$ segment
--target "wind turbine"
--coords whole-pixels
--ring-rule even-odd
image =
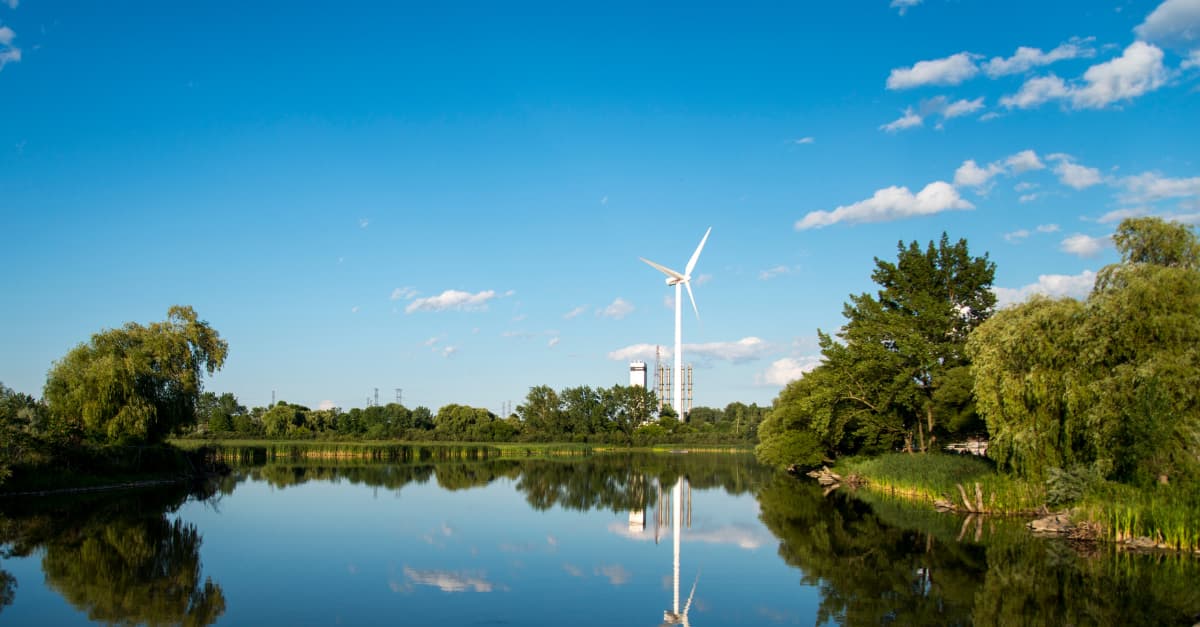
[[[698,321],[699,319],[698,310],[690,284],[691,274],[697,262],[701,252],[711,231],[709,227],[687,264],[683,274],[644,258],[638,257],[645,263],[667,275],[666,284],[675,287],[675,335],[673,377],[673,399],[672,406],[682,422],[686,419],[682,406],[682,353],[681,330],[681,286],[686,288]]]

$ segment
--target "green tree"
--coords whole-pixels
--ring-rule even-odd
[[[965,239],[952,243],[944,233],[939,243],[930,242],[923,250],[917,242],[899,243],[896,263],[876,259],[872,278],[881,288],[874,294],[851,295],[843,313],[847,321],[836,338],[817,330],[824,363],[799,381],[789,384],[777,399],[760,433],[761,451],[775,463],[809,464],[818,459],[817,448],[826,456],[848,452],[889,450],[902,443],[907,451],[932,449],[938,436],[973,427],[975,420],[965,345],[969,334],[991,315],[996,301],[991,289],[995,266],[986,256],[971,257]],[[790,435],[796,429],[812,431],[811,437]]]
[[[974,363],[974,388],[980,412],[985,416],[990,439],[988,454],[1003,469],[1034,479],[1044,479],[1048,467],[1063,468],[1089,460],[1085,435],[1086,426],[1071,409],[1071,401],[1078,384],[1079,328],[1085,312],[1084,304],[1073,299],[1035,298],[1026,303],[1000,311],[976,330],[968,341],[968,351]]]
[[[564,405],[558,394],[548,386],[543,385],[530,388],[525,400],[524,404],[518,406],[516,411],[524,423],[526,431],[535,437],[549,439],[564,435],[568,430]]]
[[[1043,477],[1051,468],[1085,464],[1099,475],[1144,486],[1157,481],[1200,480],[1200,340],[1200,243],[1190,227],[1150,217],[1122,221],[1114,237],[1122,262],[1102,268],[1086,304],[1038,299],[1015,307],[981,326],[969,344],[975,359],[975,391],[993,437],[993,454],[1010,470],[1031,477]]]
[[[169,309],[167,320],[144,326],[134,323],[93,335],[89,343],[79,345],[54,365],[49,373],[44,395],[51,411],[58,419],[78,426],[90,439],[129,442],[153,442],[161,440],[173,431],[196,424],[196,407],[202,388],[202,372],[212,374],[224,364],[229,347],[206,322],[199,320],[192,307],[174,306]]]
[[[614,426],[626,436],[627,440],[632,441],[633,432],[641,425],[651,420],[657,404],[657,400],[654,392],[642,386],[623,386],[618,384],[607,390],[605,394],[605,402],[610,406],[610,415]]]

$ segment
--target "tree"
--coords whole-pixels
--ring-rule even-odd
[[[812,463],[816,447],[826,456],[849,452],[890,450],[902,442],[906,450],[931,450],[938,436],[969,427],[975,422],[965,345],[968,335],[992,314],[996,300],[991,288],[995,266],[986,256],[971,257],[965,239],[952,244],[946,234],[923,249],[916,243],[899,243],[896,263],[876,259],[872,278],[881,288],[874,294],[852,295],[843,312],[847,321],[836,337],[817,330],[824,363],[800,380],[789,385],[777,399],[759,436],[764,450],[778,463]],[[792,437],[790,430],[812,430],[812,437]],[[784,438],[783,443],[768,442],[772,438]],[[791,449],[797,457],[787,460]],[[726,416],[737,414],[727,408]]]
[[[543,385],[530,388],[524,404],[517,406],[517,412],[524,423],[526,431],[535,437],[552,438],[565,434],[568,429],[566,423],[566,415],[562,401],[557,394],[551,387]]]
[[[1077,361],[1080,349],[1078,333],[1085,309],[1081,302],[1071,299],[1034,298],[1028,302],[999,312],[975,331],[968,342],[968,352],[972,357],[975,376],[974,388],[980,411],[986,418],[989,437],[988,455],[1003,469],[1034,479],[1044,479],[1047,469],[1054,467],[1064,468],[1089,458],[1084,434],[1086,427],[1070,409],[1070,402],[1078,383]]]
[[[652,418],[653,412],[657,405],[657,400],[654,392],[642,386],[623,386],[618,384],[607,390],[605,396],[605,402],[609,405],[613,424],[631,440],[635,429]]]
[[[1102,269],[1086,304],[1038,299],[1015,307],[981,326],[969,344],[975,359],[975,391],[993,437],[993,453],[1008,469],[1025,476],[1042,477],[1052,468],[1086,464],[1097,475],[1140,485],[1163,481],[1200,481],[1200,338],[1200,242],[1189,227],[1150,217],[1123,221],[1113,237],[1123,260]]]
[[[169,309],[167,320],[144,326],[134,323],[93,335],[89,343],[79,345],[54,365],[49,373],[44,395],[52,413],[59,419],[79,426],[90,439],[118,442],[158,442],[175,430],[195,424],[197,402],[203,386],[202,371],[212,375],[223,366],[229,346],[207,322],[200,321],[192,307],[174,306]]]

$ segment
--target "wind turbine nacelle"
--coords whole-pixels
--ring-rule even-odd
[[[673,286],[683,282],[679,279],[674,277],[669,277],[664,280],[668,286]]]

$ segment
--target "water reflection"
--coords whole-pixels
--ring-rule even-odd
[[[776,621],[810,624],[1030,625],[1193,624],[1200,609],[1200,561],[1190,556],[1116,554],[1102,547],[1089,550],[1030,537],[1018,522],[948,516],[867,495],[823,494],[818,487],[760,466],[749,456],[614,454],[572,459],[413,459],[404,463],[348,459],[263,461],[252,456],[200,497],[215,499],[180,510],[190,496],[181,488],[31,501],[0,501],[0,540],[5,558],[38,558],[45,581],[10,567],[17,577],[0,569],[0,606],[20,615],[22,588],[43,585],[92,622],[209,625],[218,619],[251,625],[265,621],[327,623],[323,616],[295,614],[297,585],[314,598],[329,590],[325,603],[367,608],[344,623],[378,622],[391,611],[412,621],[474,622],[480,615],[527,625],[570,611],[580,624],[631,623],[668,625],[749,624]],[[314,548],[304,562],[271,574],[281,591],[273,600],[263,593],[264,577],[238,577],[240,565],[288,558],[298,540]],[[383,495],[410,492],[412,499],[377,499],[397,507],[380,516],[369,490],[338,504],[355,508],[355,516],[316,516],[352,487],[365,487]],[[297,535],[281,539],[278,552],[263,551],[263,525],[284,510]],[[243,494],[272,501],[237,510],[259,526],[227,525],[221,517]],[[202,573],[203,533],[207,529],[214,572],[231,589],[229,593]],[[383,600],[359,582],[373,576]],[[334,568],[314,566],[327,554]],[[222,519],[223,530],[203,526]]]
[[[1107,547],[1094,547],[1091,555],[1063,542],[1032,539],[1018,522],[976,519],[968,521],[875,498],[870,503],[836,494],[824,498],[817,486],[778,476],[758,492],[762,521],[780,540],[779,556],[802,571],[802,581],[821,586],[821,601],[815,620],[842,624],[1037,625],[1192,625],[1200,609],[1200,567],[1193,556],[1117,554]]]
[[[124,494],[7,502],[0,518],[0,540],[5,558],[28,556],[41,551],[45,584],[94,621],[116,624],[163,624],[210,625],[225,612],[225,598],[220,586],[201,576],[201,537],[195,527],[180,520],[171,521],[167,518],[189,495],[180,489],[155,489]],[[6,572],[3,602],[12,603],[16,581]]]

